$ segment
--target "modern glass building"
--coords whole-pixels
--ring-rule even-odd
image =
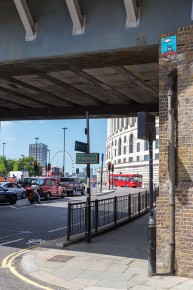
[[[29,156],[31,156],[35,159],[37,159],[37,163],[38,161],[41,165],[45,167],[45,166],[47,162],[47,154],[48,146],[42,143],[38,143],[36,144],[29,144]]]

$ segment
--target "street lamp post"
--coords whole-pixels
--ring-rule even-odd
[[[64,141],[63,154],[63,176],[65,176],[65,131],[67,128],[65,127],[63,128],[62,128],[64,131]]]
[[[4,156],[4,151],[6,142],[5,144],[5,142],[1,144],[3,144],[3,158]]]
[[[36,139],[36,162],[37,160],[37,143],[39,139],[38,137],[34,138]]]

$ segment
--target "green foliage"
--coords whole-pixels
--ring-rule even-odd
[[[29,176],[33,176],[35,175],[34,168],[34,163],[35,159],[32,157],[24,157],[17,160],[9,159],[8,159],[5,157],[0,156],[0,175],[4,175],[6,176],[11,171],[19,171],[24,170],[29,172]],[[35,174],[41,176],[42,168],[43,168],[39,163],[38,166],[39,168],[37,173]]]

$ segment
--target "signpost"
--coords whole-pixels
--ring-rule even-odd
[[[83,152],[87,152],[87,146],[88,148],[87,143],[79,142],[80,141],[75,141],[75,151]]]
[[[99,164],[99,153],[76,153],[76,164]]]
[[[87,136],[87,143],[76,141],[75,142],[75,151],[83,152],[85,153],[76,153],[76,164],[87,164],[87,197],[86,204],[85,223],[85,240],[89,243],[91,243],[91,200],[90,181],[90,164],[99,164],[99,153],[90,153],[90,143],[89,124],[89,115],[87,111],[86,114],[86,123],[87,127],[85,129],[85,133]]]

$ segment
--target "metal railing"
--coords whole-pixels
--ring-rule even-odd
[[[116,224],[124,221],[129,220],[149,210],[150,197],[148,190],[140,192],[134,194],[130,194],[125,196],[117,196],[105,199],[91,201],[91,230],[97,232],[99,228],[109,225],[115,226]],[[71,236],[79,234],[84,233],[86,229],[86,202],[79,203],[68,203],[68,212],[67,235],[67,240],[70,240]],[[156,198],[159,193],[159,189],[155,187],[153,194],[153,200],[155,204]]]

